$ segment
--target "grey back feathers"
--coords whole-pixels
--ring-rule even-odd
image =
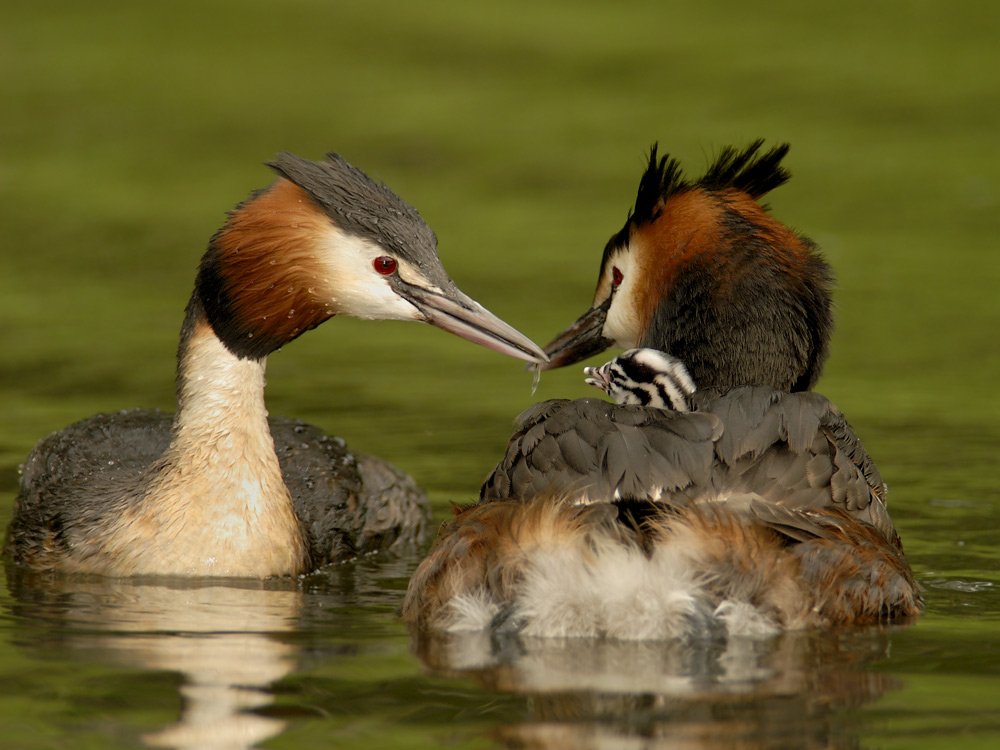
[[[598,399],[545,401],[530,408],[517,417],[517,429],[507,446],[506,454],[481,488],[481,502],[515,498],[524,502],[548,493],[568,494],[592,502],[628,498],[658,498],[662,495],[685,490],[693,486],[707,487],[711,485],[715,444],[722,434],[722,422],[713,414],[682,413],[638,406],[620,406]]]
[[[784,508],[804,510],[839,509],[855,519],[877,526],[890,540],[896,536],[885,505],[885,487],[877,469],[840,411],[823,396],[812,392],[788,393],[766,386],[743,386],[720,395],[707,390],[691,397],[696,410],[688,413],[638,406],[620,406],[594,399],[545,401],[522,413],[504,456],[481,487],[481,502],[514,498],[524,501],[550,492],[578,493],[583,499],[608,501],[616,498],[666,500],[676,503],[707,502],[735,495],[752,494]]]

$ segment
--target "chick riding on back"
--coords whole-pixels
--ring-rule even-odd
[[[923,604],[886,507],[886,489],[875,465],[837,407],[811,390],[827,355],[831,328],[831,272],[811,241],[781,224],[757,201],[790,178],[782,164],[788,145],[761,152],[761,140],[744,149],[724,148],[700,180],[686,180],[678,162],[652,151],[628,220],[605,246],[592,307],[547,346],[548,368],[570,365],[610,347],[653,349],[670,359],[644,371],[632,368],[644,355],[627,352],[619,362],[588,370],[589,379],[622,403],[590,399],[546,401],[523,412],[502,459],[487,477],[478,503],[458,510],[412,578],[402,612],[406,621],[430,628],[514,630],[530,635],[655,638],[711,633],[763,633],[800,627],[904,620],[919,613]],[[654,384],[659,371],[672,372],[661,394]],[[627,377],[616,383],[616,367]]]

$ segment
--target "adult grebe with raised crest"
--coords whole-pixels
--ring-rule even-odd
[[[763,152],[758,140],[745,149],[725,148],[698,181],[686,180],[678,162],[652,151],[628,220],[605,246],[592,307],[547,346],[548,368],[569,365],[613,346],[657,350],[588,370],[589,382],[609,391],[620,403],[591,399],[546,401],[525,411],[501,461],[484,482],[479,503],[458,509],[412,578],[402,610],[405,621],[430,628],[514,630],[530,635],[655,638],[711,633],[764,633],[809,626],[902,621],[921,612],[921,597],[886,506],[886,488],[875,465],[839,409],[812,389],[827,355],[831,328],[831,272],[812,243],[771,216],[758,200],[790,178],[781,164],[787,144]]]

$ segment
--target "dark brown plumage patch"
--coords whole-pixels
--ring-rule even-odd
[[[259,359],[333,316],[337,312],[320,292],[324,282],[318,254],[320,240],[334,231],[331,221],[303,190],[287,180],[280,179],[269,188],[255,194],[230,213],[228,222],[213,237],[200,267],[196,284],[196,293],[215,332],[230,350],[240,357]]]
[[[698,181],[685,180],[678,162],[666,155],[658,160],[655,145],[640,184],[635,206],[624,228],[605,247],[600,279],[605,277],[605,266],[620,248],[630,245],[640,277],[632,303],[642,333],[635,345],[661,349],[682,360],[700,387],[767,384],[787,391],[809,390],[818,380],[832,331],[831,290],[834,276],[809,239],[801,236],[770,215],[757,200],[791,178],[780,163],[789,150],[785,143],[760,154],[760,139],[744,149],[725,148]]]
[[[316,162],[304,159],[284,151],[267,164],[279,174],[304,190],[337,227],[347,234],[365,239],[385,249],[395,257],[403,259],[418,269],[433,283],[446,288],[451,283],[437,259],[437,238],[416,210],[384,184],[379,183],[335,153],[327,154],[326,161]]]
[[[871,624],[895,622],[917,616],[922,611],[923,602],[912,572],[897,538],[889,539],[879,529],[855,522],[840,511],[829,509],[817,515],[823,534],[792,548],[800,567],[803,586],[810,590],[815,609],[827,622],[835,624]]]

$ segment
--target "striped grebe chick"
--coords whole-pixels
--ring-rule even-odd
[[[586,383],[602,390],[618,405],[633,404],[679,411],[689,411],[689,399],[697,389],[683,362],[663,352],[649,348],[634,348],[626,351],[599,367],[585,367]]]
[[[532,342],[460,291],[440,264],[435,235],[410,205],[336,154],[316,163],[283,152],[270,165],[279,178],[238,205],[211,240],[200,265],[182,328],[178,354],[176,415],[139,410],[94,416],[43,439],[27,457],[4,550],[12,562],[35,569],[120,576],[156,575],[265,577],[304,573],[327,563],[377,549],[421,541],[430,515],[426,497],[410,478],[379,458],[349,451],[341,440],[297,421],[269,419],[264,400],[265,358],[277,349],[334,316],[427,322],[484,346],[530,362],[545,361],[545,354]]]

